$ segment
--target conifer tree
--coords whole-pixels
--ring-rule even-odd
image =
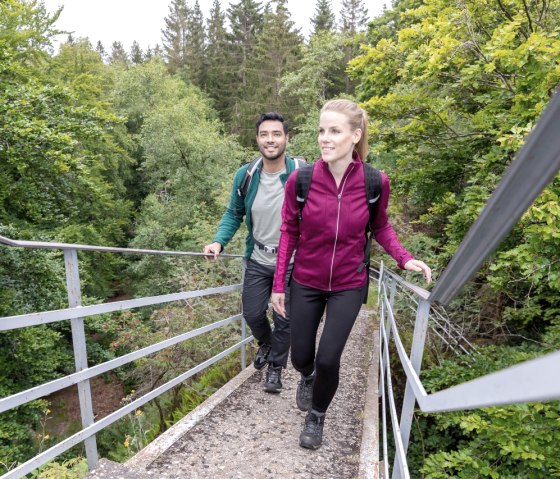
[[[95,49],[100,56],[101,59],[104,63],[107,59],[107,53],[101,41],[98,41],[96,45],[96,49]]]
[[[368,11],[364,4],[363,0],[343,0],[341,13],[342,23],[341,28],[343,32],[346,32],[352,35],[364,30],[367,24],[368,18]]]
[[[344,58],[343,62],[345,67],[358,53],[360,44],[363,40],[363,32],[367,26],[368,18],[367,10],[362,0],[343,0],[341,14],[342,21],[341,32],[345,40],[344,49]],[[353,95],[355,84],[346,74],[345,79],[346,86],[345,87],[346,93]]]
[[[188,68],[187,77],[193,84],[202,87],[205,83],[206,72],[205,49],[205,42],[206,38],[204,26],[204,18],[198,0],[196,0],[193,8],[188,11],[188,15],[186,21],[187,30],[186,31],[186,55],[185,62]]]
[[[144,59],[144,55],[140,47],[139,43],[135,40],[134,40],[131,47],[130,58],[130,59],[133,64],[139,64],[143,63]]]
[[[151,51],[151,58],[154,57],[164,58],[164,52],[160,44],[158,43]]]
[[[228,104],[229,93],[227,88],[224,88],[224,84],[232,83],[225,80],[224,76],[227,74],[226,65],[227,32],[225,26],[225,12],[221,10],[220,0],[214,0],[207,23],[207,41],[205,54],[207,65],[207,71],[205,89],[214,100],[216,108],[223,118],[225,118],[224,113]]]
[[[264,19],[263,16],[261,3],[254,0],[239,0],[239,3],[231,4],[227,11],[231,32],[227,35],[228,43],[226,67],[227,69],[224,73],[224,78],[227,82],[226,87],[230,93],[226,115],[226,119],[233,133],[239,133],[243,128],[244,116],[240,109],[246,104],[246,95],[252,86],[248,83],[249,61],[254,53],[257,40],[257,36],[262,29]]]
[[[121,42],[119,41],[114,41],[111,46],[111,52],[109,60],[110,64],[123,66],[127,67],[129,62],[128,56]]]
[[[322,31],[327,31],[332,32],[335,28],[335,16],[332,10],[330,0],[317,0],[315,11],[315,15],[312,17],[311,22],[313,26],[313,34],[316,34]]]
[[[289,91],[281,95],[281,78],[285,75],[298,69],[303,38],[292,20],[286,5],[287,0],[273,0],[268,3],[269,10],[265,12],[265,20],[262,31],[259,33],[253,56],[249,60],[248,76],[250,88],[245,93],[245,100],[240,106],[242,124],[241,139],[247,144],[251,144],[254,134],[254,119],[260,112],[275,110],[279,111],[288,118],[293,118],[298,114],[295,110],[297,103],[294,97],[289,96]]]
[[[169,15],[164,19],[165,23],[165,29],[162,29],[163,39],[163,49],[167,63],[168,69],[171,73],[175,73],[186,64],[187,48],[188,22],[189,9],[185,0],[172,0],[169,9]]]

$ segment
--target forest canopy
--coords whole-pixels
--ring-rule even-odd
[[[216,0],[205,19],[198,1],[171,0],[160,45],[146,50],[136,41],[127,52],[118,40],[109,46],[70,36],[54,50],[59,12],[48,12],[41,0],[5,0],[0,3],[0,235],[18,239],[199,252],[210,239],[226,204],[234,170],[256,156],[254,122],[261,111],[282,111],[291,125],[289,153],[317,159],[317,116],[323,101],[338,97],[355,98],[369,113],[370,163],[387,172],[393,184],[391,212],[406,247],[433,266],[436,272],[443,270],[558,87],[560,79],[560,0],[397,0],[377,18],[368,17],[366,1],[343,0],[341,12],[334,12],[329,1],[317,0],[308,39],[296,28],[285,0],[231,2],[226,9]],[[481,347],[477,366],[468,372],[453,358],[426,360],[426,381],[435,389],[547,352],[560,348],[560,179],[554,179],[448,312],[469,322],[468,337]],[[560,471],[557,452],[559,408],[548,404],[484,411],[479,415],[457,414],[421,417],[411,448],[429,435],[430,441],[410,452],[423,477],[476,477],[555,477]],[[156,295],[206,281],[220,282],[225,274],[197,265],[159,259],[85,255],[79,259],[82,283],[87,302],[103,302],[117,295]],[[68,373],[74,368],[68,327],[44,326],[31,333],[20,330],[0,333],[0,395],[6,396]],[[66,307],[67,302],[61,254],[0,247],[0,317]],[[0,417],[0,469],[35,455],[40,421],[48,405],[36,402]],[[134,324],[137,345],[156,334],[153,319],[147,315],[104,319],[88,325],[88,336],[105,338],[88,346],[96,362],[116,357],[128,345],[117,342],[122,331]],[[508,437],[526,438],[519,450],[508,446]],[[240,234],[227,251],[242,252]],[[136,388],[144,379],[142,365],[137,365]],[[171,417],[178,404],[163,408]],[[154,418],[154,431],[164,426]]]

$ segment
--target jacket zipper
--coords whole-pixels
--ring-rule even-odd
[[[331,261],[330,273],[329,282],[329,291],[332,291],[332,278],[333,274],[334,262],[338,237],[339,227],[340,213],[341,203],[341,199],[345,184],[350,174],[354,168],[354,166],[352,163],[352,168],[345,177],[340,191],[337,195],[337,214],[336,229],[335,240],[333,249],[333,253]]]

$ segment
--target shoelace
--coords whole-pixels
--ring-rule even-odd
[[[267,358],[271,350],[271,346],[267,345],[261,345],[257,353],[257,355],[265,359]]]
[[[269,368],[267,371],[267,377],[269,382],[276,382],[279,380],[280,374],[280,370],[278,369]]]
[[[312,395],[312,386],[314,377],[309,379],[300,379],[300,381],[298,381],[298,386],[302,386],[298,389],[301,391],[301,396],[304,400],[308,400],[311,399]]]
[[[306,419],[305,423],[304,432],[309,434],[314,435],[319,431],[322,424],[321,418],[319,418],[313,415],[309,415]]]

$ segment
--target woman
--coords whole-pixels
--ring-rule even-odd
[[[300,439],[300,446],[316,450],[321,445],[325,414],[338,387],[340,358],[361,306],[367,278],[365,268],[357,268],[364,259],[365,233],[369,215],[366,199],[363,160],[367,155],[367,113],[350,100],[333,100],[326,103],[321,110],[318,142],[322,157],[314,164],[307,200],[299,219],[296,195],[296,174],[290,176],[286,184],[282,216],[281,235],[271,301],[278,314],[285,314],[285,283],[286,271],[297,242],[297,249],[290,288],[291,302],[291,358],[293,366],[301,373],[296,395],[297,408],[308,412]],[[400,243],[386,215],[390,189],[388,177],[382,173],[382,191],[377,213],[371,226],[376,240],[396,261],[400,268],[422,272],[427,281],[431,282],[431,270],[426,264],[415,259]],[[326,307],[326,318],[318,348],[315,354],[316,334]]]

